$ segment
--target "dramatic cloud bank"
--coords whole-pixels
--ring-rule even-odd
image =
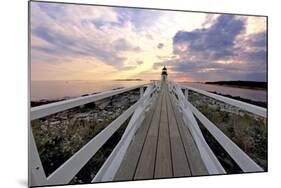
[[[265,31],[246,35],[245,30],[247,23],[244,19],[231,15],[221,15],[216,20],[209,28],[197,29],[189,32],[187,31],[178,31],[173,38],[173,52],[179,56],[169,61],[156,63],[153,67],[157,68],[164,65],[168,65],[172,70],[178,74],[178,77],[190,77],[196,80],[204,81],[207,80],[254,80],[265,81],[267,78],[266,74],[267,64],[266,33]]]
[[[266,73],[267,65],[267,47],[266,18],[262,17],[241,16],[183,12],[169,11],[160,11],[140,9],[116,8],[97,6],[73,5],[49,3],[31,2],[31,76],[33,80],[51,80],[55,79],[66,80],[72,80],[131,78],[159,79],[161,67],[167,65],[170,78],[185,81],[234,80],[256,80],[263,81],[267,79]]]

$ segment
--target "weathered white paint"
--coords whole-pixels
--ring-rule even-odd
[[[140,89],[140,97],[142,97],[144,93],[144,88],[142,86]]]
[[[184,93],[186,100],[188,100],[189,94],[189,92],[187,88],[186,90],[185,88]]]
[[[226,172],[211,149],[208,145],[204,138],[202,133],[196,120],[188,106],[187,101],[182,91],[179,86],[174,83],[172,83],[172,88],[174,88],[174,92],[177,94],[178,98],[178,105],[181,109],[185,125],[190,131],[199,151],[202,159],[207,169],[209,174],[225,174]]]
[[[46,179],[46,176],[44,171],[43,166],[40,159],[35,142],[32,131],[30,129],[29,134],[29,177],[29,186],[39,186],[48,185],[48,183]]]
[[[102,131],[78,151],[55,171],[48,177],[48,183],[53,184],[66,184],[70,182],[71,180],[80,170],[103,145],[120,127],[130,116],[132,114],[139,104],[138,102],[137,102],[116,119],[112,122]]]
[[[188,101],[188,104],[191,110],[204,126],[220,144],[231,157],[239,166],[244,172],[252,172],[265,171],[257,164],[243,151],[233,142],[221,131],[208,119],[198,110],[190,103]]]
[[[54,185],[65,184],[69,183],[71,180],[90,159],[104,144],[120,127],[135,111],[137,108],[143,104],[145,98],[150,96],[144,94],[138,101],[123,113],[116,119],[112,122],[102,131],[91,140],[78,151],[49,176],[47,178],[46,176],[40,160],[34,138],[30,126],[29,129],[29,138],[30,154],[29,161],[30,167],[29,171],[30,175],[30,182],[29,180],[31,186],[50,185]],[[111,96],[115,95],[138,88],[148,86],[146,85],[142,85],[133,87],[110,91],[90,96],[83,97],[79,97],[79,98],[41,106],[32,108],[31,117],[35,119],[77,106],[92,102]],[[155,91],[154,85],[148,85],[149,89],[148,88],[146,94],[150,94]]]
[[[144,114],[147,107],[148,106],[151,99],[150,96],[155,90],[156,89],[152,87],[154,86],[149,86],[146,90],[143,96],[141,103],[135,111],[121,139],[115,148],[101,168],[96,175],[92,181],[93,182],[99,182],[112,181],[122,161],[134,135],[138,128],[141,124],[144,118]]]
[[[183,85],[178,85],[182,88],[191,90],[204,95],[215,99],[226,103],[237,107],[247,111],[255,114],[266,118],[267,116],[267,109],[254,105],[240,101],[233,99],[222,96],[215,94],[202,90],[195,88]]]
[[[93,102],[112,96],[122,93],[132,90],[142,87],[144,87],[147,85],[143,84],[145,85],[141,85],[120,89],[107,91],[100,93],[87,96],[79,97],[72,99],[57,102],[39,106],[31,108],[31,111],[30,116],[31,120],[37,119],[43,117],[62,111],[75,107],[83,105],[89,103]]]
[[[128,109],[76,153],[47,178],[44,172],[34,139],[30,128],[29,133],[30,159],[29,157],[31,179],[30,186],[44,185],[67,184],[71,180],[88,161],[102,146],[120,127],[133,113],[133,115],[121,139],[96,176],[92,181],[94,182],[105,181],[112,181],[121,163],[133,136],[144,118],[144,114],[151,102],[151,95],[156,91],[160,91],[160,83],[156,82],[153,84],[149,85],[144,94],[141,94],[140,100]],[[195,115],[242,169],[243,171],[248,172],[261,171],[263,170],[236,145],[227,137],[211,122],[185,99],[188,94],[183,95],[181,88],[191,90],[227,103],[238,107],[261,116],[266,117],[266,109],[228,98],[210,93],[205,91],[185,86],[181,86],[173,82],[169,82],[169,91],[175,94],[178,98],[178,105],[183,115],[183,119],[185,124],[189,129],[194,139],[200,153],[203,161],[207,168],[209,174],[223,174],[225,171],[208,145],[205,140],[194,116]],[[97,94],[59,102],[32,108],[31,107],[30,120],[36,119],[78,106],[92,102],[138,88],[146,87],[147,85],[138,86],[105,92]],[[139,92],[142,93],[142,88]]]

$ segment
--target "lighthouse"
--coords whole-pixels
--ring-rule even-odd
[[[162,68],[161,79],[162,81],[166,81],[168,75],[167,72],[167,68],[164,66],[163,70]]]

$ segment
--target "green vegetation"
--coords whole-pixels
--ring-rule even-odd
[[[37,146],[38,150],[46,175],[49,175],[55,170],[76,152],[96,135],[104,129],[113,119],[110,118],[98,123],[93,120],[88,121],[90,122],[78,120],[59,126],[50,126],[42,124],[42,120],[36,120],[32,121],[32,128],[34,136]]]
[[[267,121],[266,119],[240,109],[218,101],[214,101],[214,100],[210,98],[197,93],[191,92],[189,100],[190,99],[191,103],[195,106],[212,122],[226,135],[235,143],[256,162],[267,172],[267,129]]]
[[[203,135],[209,146],[212,150],[228,174],[229,173],[241,173],[242,171],[238,165],[235,162],[228,154],[223,148],[202,124],[197,118],[197,120],[198,124],[201,130]]]
[[[223,81],[209,82],[205,82],[205,84],[211,84],[222,85],[226,86],[237,87],[253,89],[267,89],[267,82],[251,81],[243,81],[237,80],[239,81]]]
[[[106,106],[99,102],[98,105],[95,103],[91,103],[64,111],[42,118],[32,121],[31,125],[34,137],[42,164],[46,175],[48,176],[80,149],[127,109],[139,99],[139,90],[134,90],[126,93],[117,95],[104,102],[105,102]],[[94,176],[105,161],[121,138],[129,120],[129,118],[112,136],[92,158],[88,162],[73,179],[70,183],[76,184],[77,183],[90,183]]]
[[[121,138],[129,122],[130,117],[112,136],[100,149],[88,162],[71,181],[70,184],[86,183],[90,183],[106,160],[113,150]]]
[[[265,108],[267,108],[267,102],[260,101],[256,101],[248,99],[242,98],[239,96],[234,96],[226,94],[223,94],[215,92],[210,92],[218,95],[220,95],[230,98],[244,102],[258,106]]]

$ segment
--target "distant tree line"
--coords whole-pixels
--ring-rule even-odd
[[[226,97],[230,98],[244,102],[252,104],[258,106],[262,107],[267,108],[267,102],[261,101],[254,101],[249,99],[243,98],[242,98],[239,96],[232,96],[227,94],[223,94],[215,92],[210,92],[212,93]]]
[[[267,89],[267,82],[253,81],[243,81],[237,80],[239,81],[221,81],[209,82],[205,82],[205,84],[212,84],[223,85],[230,86],[243,87],[255,89]]]

